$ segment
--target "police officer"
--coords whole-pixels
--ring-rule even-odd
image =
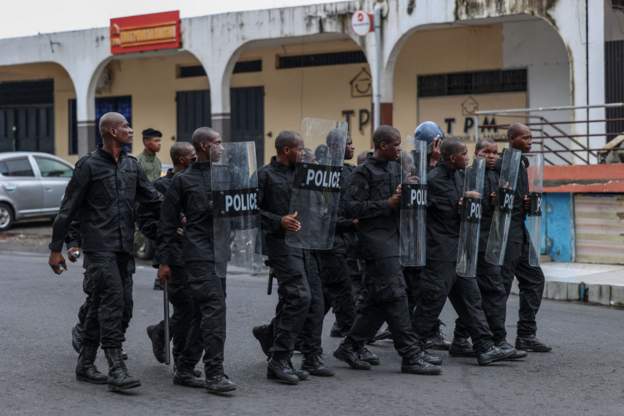
[[[347,256],[355,244],[355,228],[358,220],[346,216],[346,192],[349,188],[351,177],[355,167],[349,163],[344,163],[340,179],[341,197],[339,215],[337,222],[333,249],[319,252],[324,297],[325,315],[332,307],[336,319],[329,336],[341,338],[345,336],[352,325],[355,317],[355,310],[352,286],[352,276],[357,273],[357,265]],[[351,160],[355,154],[352,139],[348,136],[344,156],[345,161]],[[332,146],[332,134],[327,137],[327,146]]]
[[[79,160],[66,190],[59,213],[54,223],[49,264],[55,273],[60,274],[66,266],[61,250],[73,218],[79,218],[86,269],[84,287],[91,297],[91,303],[86,314],[83,336],[76,372],[78,380],[99,384],[105,382],[93,364],[100,343],[105,352],[109,367],[107,382],[112,391],[124,390],[140,386],[140,381],[129,375],[121,354],[121,347],[124,340],[124,321],[129,322],[129,317],[123,318],[132,312],[132,277],[134,266],[132,254],[134,227],[134,208],[137,201],[149,207],[152,212],[157,212],[160,204],[160,197],[143,173],[134,157],[128,156],[121,147],[131,144],[133,131],[124,116],[118,113],[107,113],[100,118],[99,127],[103,142],[103,146]]]
[[[216,272],[211,191],[211,164],[219,159],[223,150],[221,135],[214,130],[207,127],[202,127],[195,130],[192,136],[192,143],[197,155],[197,161],[186,170],[174,176],[162,206],[159,251],[159,277],[164,281],[171,281],[178,254],[176,251],[181,214],[186,217],[183,252],[189,292],[198,309],[199,330],[204,351],[205,388],[212,393],[223,393],[235,390],[237,386],[225,375],[223,366],[226,331],[226,309],[224,293],[220,279]]]
[[[286,232],[298,232],[301,228],[297,212],[289,212],[289,207],[296,164],[304,150],[304,144],[299,134],[291,131],[282,131],[275,140],[276,154],[269,163],[258,171],[258,205],[261,215],[266,251],[270,265],[278,283],[278,303],[275,317],[269,325],[262,325],[253,328],[253,333],[260,343],[263,350],[269,357],[267,372],[267,378],[286,384],[296,384],[308,378],[309,374],[320,376],[332,376],[333,372],[325,367],[321,358],[321,347],[322,323],[324,314],[322,288],[320,280],[318,260],[316,254],[310,251],[288,246],[285,241]],[[301,370],[296,370],[291,363],[291,357],[299,336],[302,341],[300,349],[304,356]]]
[[[436,330],[439,316],[448,297],[459,316],[459,320],[466,326],[475,344],[477,358],[480,365],[487,365],[493,362],[508,358],[512,353],[502,351],[494,346],[493,339],[481,306],[481,299],[476,279],[458,276],[455,271],[461,218],[459,205],[463,194],[463,171],[467,163],[467,148],[462,142],[454,138],[446,138],[441,145],[442,160],[428,175],[427,249],[427,264],[421,278],[419,303],[414,314],[414,326],[421,339],[427,339]]]
[[[173,353],[175,368],[173,380],[174,384],[192,387],[204,387],[203,382],[197,378],[201,373],[197,374],[193,369],[201,358],[203,348],[199,337],[194,338],[191,344],[189,334],[192,330],[197,334],[199,323],[197,309],[188,285],[186,272],[184,268],[183,243],[183,233],[185,217],[181,216],[178,231],[178,237],[172,250],[171,279],[168,284],[168,297],[174,308],[174,312],[169,322],[171,336],[173,340]],[[188,142],[177,142],[171,147],[170,154],[174,168],[168,170],[167,174],[154,182],[154,187],[164,196],[167,192],[175,175],[183,171],[195,161],[196,157],[195,148]],[[151,341],[154,355],[159,362],[164,363],[166,359],[165,354],[165,336],[165,322],[161,320],[158,324],[147,327],[147,334]],[[158,267],[158,253],[156,253],[154,260],[155,267]]]
[[[508,242],[503,266],[501,271],[507,295],[509,297],[514,276],[518,279],[518,283],[520,294],[519,320],[517,326],[517,336],[515,345],[517,349],[532,352],[550,352],[552,348],[536,337],[537,328],[536,317],[540,307],[545,284],[545,278],[541,268],[531,266],[529,262],[530,238],[524,222],[529,206],[529,187],[527,171],[528,161],[524,156],[521,161],[514,201]],[[532,138],[531,131],[527,126],[518,123],[510,126],[507,133],[508,140],[510,147],[527,153],[531,150]],[[502,166],[499,161],[498,169]],[[503,333],[500,338],[504,340]]]
[[[399,260],[399,235],[400,167],[399,163],[401,136],[398,130],[390,126],[381,126],[373,133],[374,152],[353,174],[347,203],[349,215],[359,219],[358,232],[362,256],[365,262],[364,277],[366,292],[366,297],[358,311],[353,325],[348,334],[334,354],[336,358],[347,363],[353,369],[370,369],[372,364],[379,364],[378,357],[371,363],[362,351],[366,342],[372,338],[383,321],[387,322],[392,333],[395,347],[402,358],[401,372],[419,374],[440,374],[440,366],[429,363],[425,352],[420,348],[418,340],[412,329],[405,290],[405,285]]]

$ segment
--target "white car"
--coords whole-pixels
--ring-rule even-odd
[[[73,173],[72,165],[60,158],[46,153],[30,152],[6,152],[0,154],[0,231],[7,230],[17,221],[29,218],[54,218],[58,212],[67,185]]]

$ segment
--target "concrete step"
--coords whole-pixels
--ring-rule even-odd
[[[541,264],[546,279],[546,283],[543,297],[548,299],[570,301],[580,301],[608,306],[624,307],[624,266],[616,265],[589,264],[579,263],[564,263],[549,262]],[[512,288],[512,293],[519,294],[516,280]]]

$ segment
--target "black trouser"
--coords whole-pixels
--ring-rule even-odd
[[[480,252],[477,265],[477,281],[481,295],[482,301],[482,307],[495,342],[498,343],[506,340],[505,320],[506,314],[506,305],[508,296],[505,290],[501,273],[501,267],[492,265],[485,261],[485,252]]]
[[[336,318],[336,324],[340,329],[348,330],[352,326],[355,316],[355,308],[351,277],[351,271],[345,254],[340,252],[330,251],[323,251],[318,253],[320,260],[321,276],[324,298],[324,313],[326,314],[332,308]]]
[[[294,349],[296,343],[303,355],[322,355],[322,328],[325,311],[323,297],[323,289],[320,276],[320,263],[318,252],[314,251],[304,250],[301,256],[289,256],[290,267],[294,267],[291,272],[298,270],[303,273],[304,278],[300,280],[286,279],[286,286],[281,283],[277,269],[271,264],[277,277],[279,286],[278,290],[279,300],[276,310],[276,316],[271,322],[269,326],[274,336],[273,352],[290,354]],[[300,323],[290,312],[306,303],[308,308],[301,311],[304,322]],[[282,341],[293,342],[292,349]],[[291,299],[282,299],[282,293],[293,298]],[[282,345],[276,345],[276,341],[282,343]],[[294,341],[291,340],[294,334]],[[293,330],[288,330],[289,326]]]
[[[458,276],[455,271],[456,262],[428,261],[421,279],[421,289],[420,300],[414,315],[414,327],[419,337],[425,339],[435,335],[438,325],[438,319],[448,297],[458,315],[455,331],[455,337],[465,337],[466,333],[463,328],[467,328],[476,350],[480,352],[487,350],[493,345],[493,339],[482,306],[481,297],[476,279]]]
[[[86,270],[83,285],[84,291],[87,295],[87,299],[81,309],[79,314],[84,316],[82,327],[82,342],[91,345],[101,345],[103,349],[121,348],[125,338],[124,336],[132,316],[133,303],[132,294],[132,275],[135,271],[134,260],[130,254],[109,252],[86,252],[85,257],[85,266]]]
[[[199,334],[201,338],[204,351],[204,363],[206,377],[223,374],[224,348],[226,333],[226,311],[225,298],[221,280],[215,270],[215,263],[206,261],[193,261],[186,264],[189,292],[198,310],[199,318]],[[190,345],[193,345],[194,336],[191,335]]]
[[[418,339],[413,331],[410,319],[404,280],[398,257],[386,258],[365,261],[365,283],[366,297],[358,309],[354,323],[344,342],[352,345],[355,350],[361,349],[374,335],[383,322],[387,322],[392,333],[395,348],[401,357],[409,357],[419,352]]]
[[[188,282],[186,271],[184,267],[171,265],[172,274],[168,284],[168,298],[173,307],[174,311],[169,321],[170,335],[172,339],[173,347],[172,354],[177,367],[187,369],[194,368],[196,364],[200,361],[203,350],[203,346],[199,334],[199,326],[201,318],[198,308],[194,301]],[[155,329],[164,335],[164,320],[160,320]]]
[[[505,259],[501,272],[507,296],[509,296],[514,276],[517,278],[519,289],[519,320],[517,326],[517,335],[521,337],[535,335],[537,331],[536,316],[540,307],[545,285],[545,277],[540,267],[534,267],[529,265],[529,241],[522,243],[508,242]]]

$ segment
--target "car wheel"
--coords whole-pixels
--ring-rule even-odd
[[[0,231],[5,231],[11,228],[14,222],[14,215],[13,210],[8,204],[4,203],[0,203]]]
[[[141,233],[137,231],[134,237],[134,253],[136,257],[142,260],[148,260],[152,258],[154,254],[154,247],[152,242]]]

